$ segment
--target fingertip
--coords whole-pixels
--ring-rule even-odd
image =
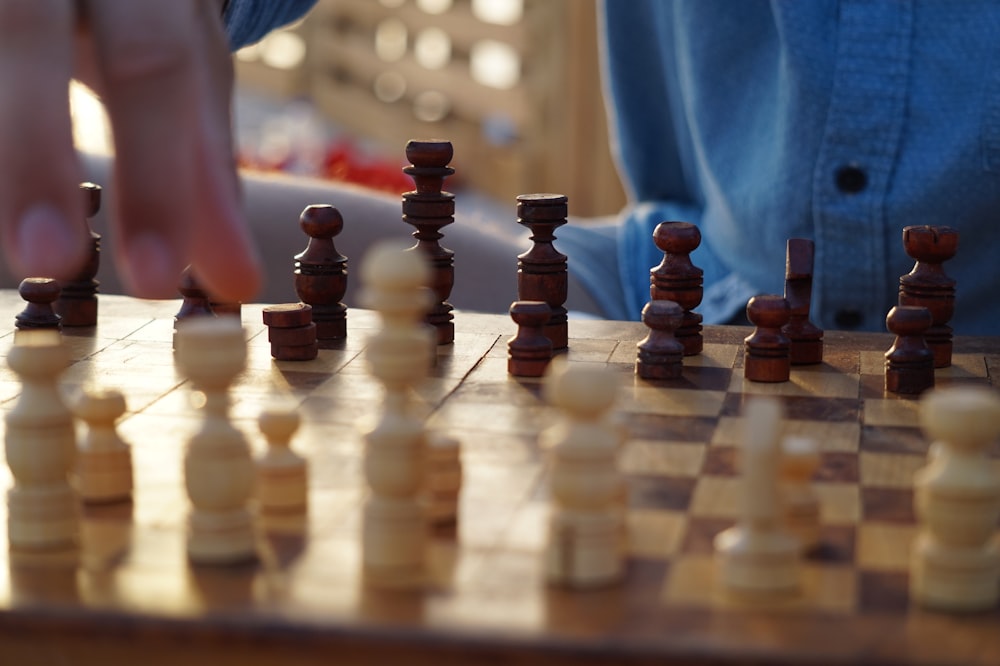
[[[183,268],[180,255],[166,238],[154,233],[144,232],[131,237],[125,240],[122,265],[125,271],[125,281],[133,295],[143,298],[155,299],[176,297],[179,277]]]
[[[86,259],[87,247],[83,225],[71,223],[66,215],[52,204],[42,203],[28,207],[17,221],[14,236],[14,250],[10,258],[14,266],[23,276],[49,277],[59,279],[70,279],[79,271]]]
[[[207,263],[201,262],[195,268],[204,289],[215,299],[224,302],[252,303],[262,287],[262,271],[260,261],[254,252],[251,251],[237,256],[219,257]]]

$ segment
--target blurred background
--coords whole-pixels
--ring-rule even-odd
[[[412,181],[401,173],[404,143],[411,138],[442,138],[454,142],[456,176],[447,183],[449,190],[514,212],[514,198],[521,193],[549,191],[568,195],[572,215],[587,216],[615,213],[625,200],[609,153],[598,61],[596,0],[321,0],[307,18],[236,54],[237,82],[235,120],[240,162],[243,168],[347,181],[395,193],[412,190]],[[109,150],[107,127],[100,104],[81,86],[71,91],[78,147],[88,152],[105,153]]]

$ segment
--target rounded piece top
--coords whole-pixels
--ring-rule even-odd
[[[920,335],[933,324],[933,318],[928,308],[920,306],[894,306],[888,313],[886,319],[886,326],[889,331],[899,336],[905,336]]]
[[[683,320],[684,310],[679,304],[671,300],[655,299],[647,303],[643,308],[641,315],[643,322],[649,329],[674,331],[680,326]]]
[[[54,278],[30,277],[25,279],[19,284],[18,292],[22,299],[31,303],[51,303],[58,299],[61,291],[60,285]]]
[[[343,229],[344,221],[341,213],[336,207],[326,204],[308,205],[301,214],[299,220],[301,230],[311,238],[331,238],[340,234]]]
[[[680,221],[666,221],[657,225],[653,233],[654,244],[663,252],[671,254],[688,254],[697,248],[701,242],[701,233],[697,226],[691,223]]]
[[[920,424],[929,438],[946,443],[951,449],[972,452],[985,449],[1000,436],[1000,397],[994,389],[977,386],[955,386],[928,392],[922,399],[920,405]]]
[[[426,168],[442,168],[447,166],[453,158],[454,150],[451,141],[430,139],[428,140],[411,140],[407,142],[405,149],[406,159],[414,166]]]
[[[746,311],[748,320],[756,326],[767,328],[779,328],[787,324],[790,319],[791,311],[789,303],[783,296],[775,295],[758,295],[749,300]]]

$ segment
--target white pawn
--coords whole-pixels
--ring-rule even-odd
[[[426,377],[429,368],[434,332],[422,322],[433,298],[429,289],[430,269],[423,255],[390,243],[378,245],[368,252],[361,266],[363,304],[381,315],[382,328],[367,341],[366,356],[370,372],[385,387],[382,408],[373,423],[362,427],[365,446],[363,466],[369,493],[364,503],[362,521],[362,570],[366,583],[384,587],[409,587],[421,585],[426,580],[428,524],[425,500],[427,441],[422,418],[414,410],[413,388]]]
[[[932,392],[921,401],[921,424],[932,443],[934,454],[915,477],[915,509],[922,528],[915,541],[912,552],[910,578],[910,596],[919,605],[947,611],[976,611],[994,608],[1000,594],[1000,554],[995,529],[1000,515],[1000,480],[987,458],[988,449],[1000,434],[1000,397],[991,389],[972,387],[956,387]]]
[[[798,538],[803,552],[809,552],[820,546],[820,502],[811,483],[813,476],[820,464],[820,456],[816,440],[807,437],[787,436],[782,441],[782,455],[780,461],[780,476],[784,482],[782,490],[783,508],[786,528]]]
[[[781,415],[781,405],[773,399],[755,398],[746,404],[743,444],[741,452],[742,474],[741,513],[738,524],[717,535],[714,542],[722,583],[727,590],[740,595],[785,594],[795,591],[799,584],[799,542],[784,526],[778,486],[779,452],[778,444]]]
[[[546,554],[547,579],[552,583],[582,588],[604,585],[618,581],[624,573],[625,534],[623,505],[624,485],[616,460],[622,443],[622,431],[608,416],[617,396],[618,386],[616,376],[602,366],[571,365],[558,359],[549,366],[544,386],[547,400],[561,411],[562,419],[541,434],[540,442],[551,454],[551,486],[554,507],[549,521]]]
[[[57,381],[71,360],[58,332],[52,329],[17,332],[14,345],[7,356],[8,365],[22,380],[22,391],[14,406],[6,415],[5,454],[14,482],[7,494],[8,508],[8,542],[11,552],[50,553],[74,551],[78,548],[80,515],[78,498],[70,483],[70,475],[76,458],[76,438],[72,414],[61,398]]]
[[[87,432],[79,443],[75,480],[78,493],[83,501],[97,503],[124,501],[130,499],[133,488],[133,477],[131,449],[119,436],[115,427],[116,422],[126,411],[125,398],[120,391],[112,389],[85,388],[73,405],[74,414],[87,424]]]
[[[278,407],[266,407],[258,416],[258,425],[268,444],[266,451],[256,461],[257,477],[256,492],[259,512],[265,520],[270,516],[285,517],[305,514],[308,506],[308,466],[306,460],[291,449],[290,442],[300,424],[299,412],[293,407]]]
[[[229,420],[229,388],[237,376],[245,367],[247,352],[246,337],[238,319],[231,317],[210,318],[198,317],[179,322],[175,338],[177,366],[182,375],[190,379],[194,389],[202,394],[200,428],[188,441],[184,458],[185,484],[192,507],[188,520],[187,554],[193,562],[211,564],[238,563],[256,558],[256,538],[249,504],[253,491],[255,474],[249,446],[245,436]]]

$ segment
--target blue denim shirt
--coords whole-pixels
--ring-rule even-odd
[[[604,58],[616,152],[631,202],[614,229],[562,228],[560,249],[569,255],[572,268],[613,318],[635,318],[648,298],[648,270],[663,258],[650,239],[657,222],[676,219],[698,223],[704,242],[693,261],[705,270],[706,292],[701,311],[708,321],[726,321],[755,293],[782,293],[786,238],[805,237],[816,241],[813,317],[822,327],[884,330],[885,314],[896,301],[899,277],[914,266],[901,246],[901,229],[908,225],[950,225],[960,231],[958,256],[944,266],[957,283],[955,333],[1000,333],[1000,3],[990,0],[897,0],[878,2],[870,0],[605,0],[601,14],[605,29]]]
[[[274,0],[228,0],[224,13],[224,19],[230,40],[231,48],[235,50],[258,41],[270,31],[278,27],[289,24],[302,16],[315,4],[317,0],[282,0],[278,3]]]

